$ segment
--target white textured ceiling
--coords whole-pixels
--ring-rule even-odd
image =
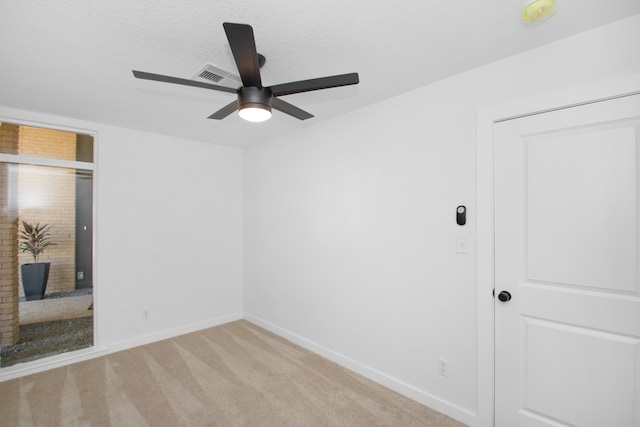
[[[110,0],[22,1],[0,0],[0,105],[99,122],[237,147],[242,147],[321,121],[476,67],[599,26],[640,13],[640,0],[557,0],[557,13],[544,23],[529,28],[520,22],[521,0],[327,0],[316,2],[297,0],[240,0],[232,1],[198,0]],[[234,114],[222,121],[210,120],[205,117],[232,101],[234,94],[134,79],[131,69],[188,78],[207,62],[237,72],[222,25],[226,21],[253,25],[258,51],[268,59],[261,71],[264,86],[349,72],[359,72],[360,85],[287,96],[283,99],[317,116],[304,122],[275,111],[272,120],[259,124],[247,123]]]

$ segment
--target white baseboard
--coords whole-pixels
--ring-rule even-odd
[[[180,327],[164,330],[158,332],[136,337],[136,338],[119,342],[109,345],[108,349],[108,353],[112,353],[167,339],[217,326],[234,321],[243,319],[243,313],[235,313],[200,322],[194,323]]]
[[[354,360],[313,342],[307,339],[250,314],[244,313],[244,319],[292,342],[367,378],[426,406],[468,425],[478,425],[478,420],[476,414],[431,394],[421,390]]]
[[[17,378],[60,367],[102,356],[108,354],[106,350],[93,347],[82,349],[75,351],[52,356],[37,360],[32,362],[22,363],[7,367],[3,367],[0,372],[0,382],[6,381]]]

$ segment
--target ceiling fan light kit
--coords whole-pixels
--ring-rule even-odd
[[[271,108],[271,94],[269,90],[264,88],[250,87],[241,87],[238,91],[239,116],[244,119],[251,122],[262,122],[267,120],[272,116]]]
[[[272,114],[272,108],[301,120],[312,118],[312,114],[282,100],[279,96],[357,84],[359,83],[359,77],[357,73],[352,73],[305,80],[263,87],[260,74],[260,68],[265,62],[265,57],[257,53],[252,27],[245,24],[224,23],[223,26],[242,81],[242,86],[235,88],[197,81],[133,70],[133,74],[136,78],[197,87],[236,94],[238,99],[212,114],[207,118],[221,120],[237,110],[241,118],[254,122],[261,122],[269,119]]]
[[[247,107],[240,109],[238,113],[240,117],[247,121],[256,123],[263,122],[270,119],[272,115],[271,108],[267,109],[262,107]]]
[[[553,14],[556,10],[556,4],[555,0],[527,0],[521,16],[522,21],[529,24],[539,22],[547,18]]]

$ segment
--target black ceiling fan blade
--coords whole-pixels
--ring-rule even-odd
[[[345,74],[325,77],[280,84],[269,87],[274,97],[275,96],[281,96],[298,93],[336,87],[358,84],[359,82],[359,78],[358,73]]]
[[[131,70],[136,78],[176,84],[196,87],[232,93],[237,93],[236,89],[224,86],[215,85],[207,83],[186,79],[162,75],[139,71]]]
[[[241,78],[244,86],[250,86],[262,88],[259,61],[252,27],[246,24],[228,23],[224,23],[223,26],[226,34]]]
[[[238,110],[238,101],[236,100],[231,103],[220,109],[214,113],[209,116],[208,115],[208,119],[222,120],[234,112]]]
[[[313,115],[297,107],[278,98],[272,97],[271,102],[272,108],[292,116],[301,120],[304,120],[315,117]]]

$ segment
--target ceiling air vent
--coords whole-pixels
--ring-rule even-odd
[[[240,77],[213,64],[207,63],[196,72],[190,79],[198,81],[205,82],[228,87],[237,88],[243,85]]]

